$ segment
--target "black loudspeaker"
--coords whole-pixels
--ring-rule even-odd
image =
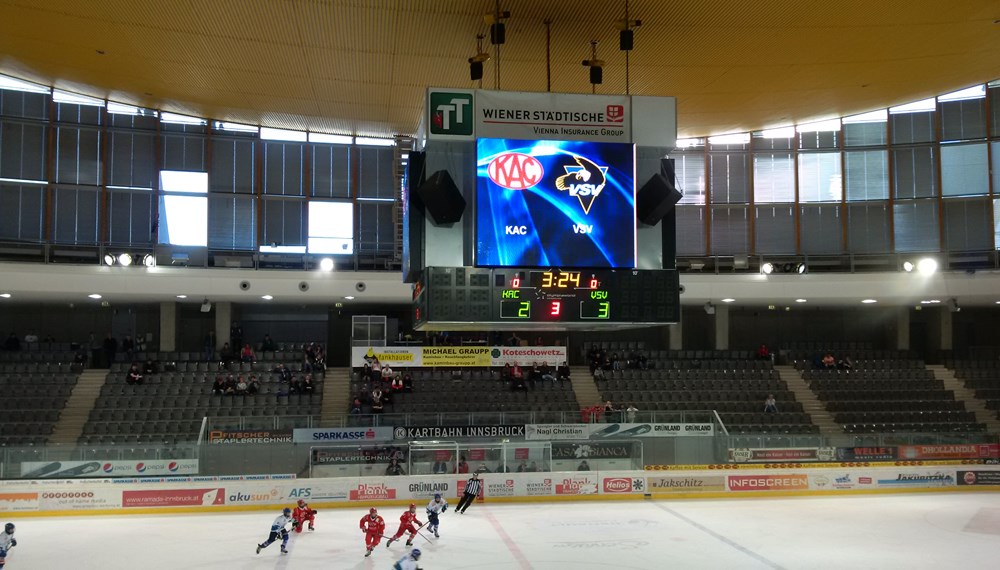
[[[596,85],[602,84],[603,74],[603,68],[598,66],[592,66],[589,68],[590,82],[591,84]]]
[[[626,30],[621,30],[619,40],[620,38],[620,51],[629,51],[633,49],[634,45],[634,34],[632,29],[628,29]]]
[[[673,162],[668,160],[662,160],[661,172],[654,175],[640,188],[637,194],[636,208],[638,220],[645,225],[654,226],[669,213],[683,195],[676,188],[674,184]]]
[[[492,45],[501,45],[505,43],[505,24],[502,22],[491,24],[490,29],[490,41]]]
[[[466,202],[447,170],[439,170],[428,177],[425,183],[417,188],[416,193],[423,204],[427,213],[436,225],[444,225],[456,223],[461,219],[466,206]]]

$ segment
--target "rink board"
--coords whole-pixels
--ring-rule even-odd
[[[794,465],[789,464],[762,466],[740,465],[690,466],[659,470],[484,474],[480,502],[548,502],[568,500],[640,500],[644,498],[724,498],[875,493],[1000,490],[1000,466],[970,461],[962,463],[930,461],[862,464]],[[152,478],[132,479],[3,481],[0,485],[0,514],[55,516],[78,514],[135,514],[254,510],[268,509],[305,499],[317,508],[393,505],[426,502],[437,493],[454,502],[463,495],[467,475],[297,479],[291,475]]]

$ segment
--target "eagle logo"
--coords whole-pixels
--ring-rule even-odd
[[[577,197],[585,214],[589,215],[594,199],[600,194],[606,183],[607,166],[599,166],[590,160],[580,156],[574,156],[575,165],[563,165],[567,174],[560,176],[555,180],[556,189],[568,191],[570,196]]]

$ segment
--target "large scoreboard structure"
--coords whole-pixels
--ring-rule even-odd
[[[404,275],[413,285],[413,317],[416,330],[609,329],[679,322],[680,316],[680,284],[674,264],[672,203],[664,209],[665,192],[673,191],[673,176],[664,157],[673,145],[676,126],[673,98],[654,98],[442,90],[430,89],[422,149],[412,153],[404,191]]]

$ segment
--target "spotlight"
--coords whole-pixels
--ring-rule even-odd
[[[914,268],[914,264],[910,261],[906,261],[903,263],[903,267],[904,271],[908,272],[912,272]]]
[[[468,59],[470,66],[470,79],[473,81],[477,81],[483,79],[483,63],[490,59],[490,55],[482,50],[482,41],[485,37],[481,34],[477,36],[477,50],[476,55]]]
[[[706,302],[704,306],[704,311],[709,315],[714,315],[716,312],[716,307],[710,302]]]
[[[799,274],[804,274],[806,271],[807,267],[805,263],[798,263],[796,266],[796,272]]]
[[[320,260],[319,266],[320,270],[327,272],[332,271],[334,267],[334,262],[332,258],[324,258]]]
[[[150,267],[154,267],[156,262],[154,254],[146,254],[142,257],[141,264],[148,268]]]
[[[110,254],[105,254],[103,258],[105,264],[109,266],[110,266],[114,265],[115,261],[116,260],[114,255]]]
[[[772,274],[775,268],[773,263],[766,262],[761,265],[761,272],[766,275]]]
[[[946,305],[951,313],[956,313],[962,311],[958,303],[957,298],[952,298],[947,301]]]
[[[917,269],[920,274],[925,275],[930,275],[936,272],[938,265],[937,261],[932,258],[922,258],[917,264]]]
[[[596,52],[597,40],[591,40],[592,54],[591,59],[582,61],[582,65],[590,68],[590,83],[593,85],[597,85],[602,83],[604,61],[597,59]]]
[[[206,297],[200,307],[200,312],[205,313],[207,313],[211,311],[212,307],[212,305],[210,301],[209,301]]]
[[[128,253],[121,253],[118,257],[118,262],[122,265],[127,267],[131,265],[133,260],[132,256]]]
[[[794,267],[792,263],[786,263],[782,265],[782,272],[786,273],[790,273],[794,271]]]

